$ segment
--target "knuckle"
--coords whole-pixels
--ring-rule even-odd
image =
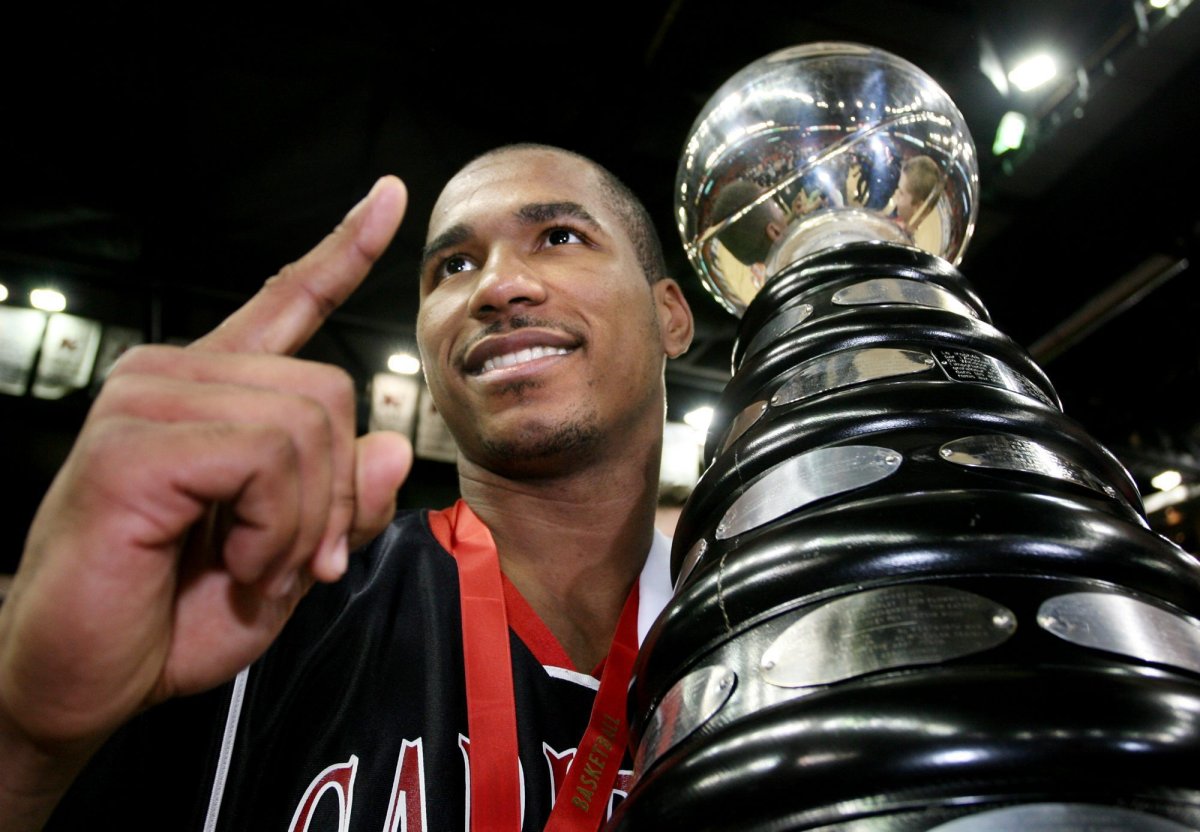
[[[309,397],[300,395],[295,397],[297,405],[294,412],[298,430],[312,441],[315,439],[327,444],[332,428],[331,420],[325,408],[317,401]]]
[[[280,466],[289,470],[298,468],[300,453],[291,433],[282,427],[271,425],[261,425],[255,426],[260,434],[256,439],[255,446],[259,448],[265,459],[276,466]]]
[[[354,377],[342,367],[320,362],[304,362],[302,383],[298,384],[295,389],[297,395],[305,398],[324,413],[331,429],[339,429],[346,418],[352,418],[357,401],[357,395]]]
[[[356,401],[356,393],[354,380],[350,373],[343,368],[331,365],[321,365],[321,388],[333,408],[339,413],[352,412]]]
[[[181,348],[159,344],[142,344],[130,348],[119,358],[110,371],[109,378],[118,377],[128,374],[155,372],[177,358]]]
[[[103,385],[89,416],[90,420],[108,419],[117,414],[128,411],[130,407],[143,400],[145,392],[146,382],[145,375],[125,373],[118,375],[110,375]]]
[[[307,272],[296,262],[292,262],[281,268],[279,272],[264,283],[263,289],[266,293],[276,295],[285,300],[300,298],[312,305],[317,316],[323,320],[335,311],[339,305],[336,299],[314,289],[306,278]]]
[[[141,420],[125,416],[114,416],[95,423],[82,433],[74,448],[85,468],[106,469],[115,463],[123,466],[145,454],[143,450],[145,430],[145,425]]]

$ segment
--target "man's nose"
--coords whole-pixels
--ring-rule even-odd
[[[508,310],[515,306],[535,306],[545,301],[546,287],[526,259],[514,253],[500,251],[492,253],[481,271],[470,300],[470,314],[475,317],[483,317]]]

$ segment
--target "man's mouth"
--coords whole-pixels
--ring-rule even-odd
[[[545,359],[568,355],[581,347],[581,341],[577,336],[558,330],[539,328],[522,329],[502,335],[492,335],[483,338],[469,349],[464,357],[462,366],[466,373],[476,377],[495,372],[508,371]]]
[[[556,355],[567,355],[571,350],[560,347],[535,346],[523,349],[516,352],[499,355],[487,359],[478,371],[481,375],[496,370],[509,368],[541,358]]]

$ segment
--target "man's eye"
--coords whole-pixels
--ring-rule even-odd
[[[444,278],[454,274],[473,269],[475,265],[467,258],[460,255],[455,255],[445,259],[437,270],[436,276],[439,278]]]
[[[549,245],[556,246],[571,243],[584,243],[583,238],[576,232],[568,228],[559,227],[550,230],[547,234],[546,240]]]

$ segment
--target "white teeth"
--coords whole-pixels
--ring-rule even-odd
[[[571,350],[559,347],[535,346],[534,347],[522,349],[515,352],[501,355],[490,358],[485,361],[480,372],[486,373],[494,370],[508,368],[540,358],[555,355],[567,355]]]

